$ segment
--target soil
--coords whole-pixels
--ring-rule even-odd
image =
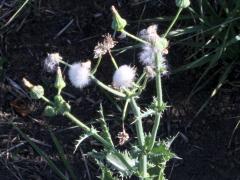
[[[51,97],[55,93],[51,84],[54,80],[54,75],[43,71],[43,60],[47,53],[59,52],[67,62],[71,63],[80,60],[93,59],[93,50],[98,41],[102,39],[102,35],[112,31],[110,26],[111,22],[110,5],[116,5],[122,16],[129,20],[128,31],[135,32],[155,22],[136,23],[140,18],[144,19],[165,15],[173,15],[176,11],[174,2],[153,0],[145,3],[137,0],[111,0],[107,1],[97,0],[82,1],[74,0],[69,1],[58,0],[34,1],[29,2],[12,22],[7,26],[1,29],[0,34],[1,40],[0,55],[8,61],[4,65],[4,70],[0,85],[0,179],[10,180],[17,179],[32,179],[36,180],[59,179],[47,165],[46,161],[36,153],[11,124],[12,122],[32,139],[40,148],[44,150],[60,169],[64,168],[50,135],[49,129],[55,134],[63,146],[65,152],[79,179],[96,179],[100,172],[94,161],[86,157],[86,153],[91,150],[92,146],[99,148],[98,143],[92,139],[86,141],[74,155],[74,145],[82,132],[71,123],[59,116],[55,118],[47,118],[42,115],[44,103],[28,99],[21,81],[24,76],[35,84],[41,84],[46,87],[46,94]],[[239,89],[224,85],[198,117],[194,117],[199,108],[206,100],[216,84],[212,82],[189,101],[186,100],[200,73],[190,71],[169,76],[164,78],[164,98],[169,107],[164,115],[159,133],[159,138],[166,138],[178,134],[171,148],[181,159],[173,159],[167,164],[166,177],[170,180],[235,180],[240,179],[239,169],[240,165],[239,147],[240,143],[238,128],[233,135],[234,129],[238,122],[240,100]],[[97,110],[102,102],[109,123],[112,135],[116,137],[121,128],[118,117],[120,115],[116,108],[99,88],[93,85],[81,91],[68,86],[64,91],[64,97],[68,99],[72,106],[74,114],[88,124],[93,123],[98,115]],[[169,54],[167,58],[172,69],[184,64],[184,47],[170,44]],[[20,5],[12,0],[0,2],[0,23],[5,24]],[[106,57],[97,75],[101,80],[110,83],[113,70],[108,57]],[[132,65],[136,57],[137,50],[132,50],[117,56],[119,64],[127,63]],[[139,101],[142,106],[151,102],[154,84],[150,82],[143,94],[143,98]],[[122,47],[134,44],[130,39],[124,39],[117,47]],[[152,124],[152,119],[145,119],[144,128],[149,129]],[[167,27],[166,23],[158,22],[160,28],[159,33],[163,32]],[[127,130],[131,132],[133,127],[128,123]],[[115,118],[110,115],[117,114]],[[19,88],[23,88],[23,93]]]

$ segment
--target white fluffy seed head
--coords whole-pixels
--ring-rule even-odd
[[[136,73],[136,69],[127,65],[123,65],[119,67],[115,72],[113,76],[113,86],[118,89],[125,88],[131,88],[133,85],[135,79]]]
[[[59,61],[63,60],[62,59],[62,58],[59,53],[50,53],[52,54],[48,54],[44,61],[44,69],[48,72],[54,72],[56,71],[59,64]]]
[[[71,82],[74,87],[82,89],[88,85],[89,85],[90,81],[90,76],[91,62],[89,61],[82,63],[76,63],[72,64],[69,70],[68,75]]]
[[[150,45],[145,45],[142,47],[142,51],[139,54],[139,59],[142,64],[142,65],[147,66],[154,66],[155,64],[155,53],[153,49]]]
[[[146,29],[141,30],[139,33],[140,37],[145,40],[151,43],[151,42],[155,41],[160,38],[158,34],[157,35],[157,30],[158,26],[156,25],[152,25],[150,26]]]
[[[136,69],[127,65],[123,65],[119,67],[115,72],[113,76],[113,85],[114,87],[119,89],[124,88],[129,88],[133,86],[133,83],[135,79],[136,73]]]

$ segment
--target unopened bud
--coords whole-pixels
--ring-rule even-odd
[[[190,0],[176,0],[175,3],[176,1],[176,6],[182,8],[187,8],[190,4]]]
[[[65,84],[64,80],[62,76],[62,73],[60,67],[58,67],[57,71],[56,80],[54,85],[57,90],[58,88],[58,94],[60,94],[62,89],[66,86],[66,82]]]
[[[113,15],[112,25],[112,29],[116,31],[120,31],[124,30],[125,26],[127,25],[127,21],[121,17],[113,5],[111,8]]]
[[[34,85],[29,82],[29,81],[24,78],[23,77],[23,82],[26,87],[29,88],[30,92],[30,95],[32,99],[41,99],[44,95],[44,88],[42,86],[38,85]]]
[[[44,110],[44,115],[49,117],[53,117],[57,115],[57,113],[54,107],[50,106],[46,106]]]

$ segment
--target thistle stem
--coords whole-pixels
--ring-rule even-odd
[[[168,34],[177,20],[180,14],[183,9],[184,8],[179,8],[176,15],[170,25],[166,31],[163,36],[164,39]]]
[[[68,63],[62,60],[59,60],[59,62],[67,66],[68,67],[72,66]]]
[[[109,54],[111,58],[111,60],[116,70],[118,69],[118,66],[115,59],[112,54],[111,51],[108,51]]]
[[[145,44],[149,44],[150,43],[142,39],[137,37],[138,36],[133,35],[130,33],[124,30],[122,30],[122,33],[126,34],[126,35],[135,40]]]
[[[91,72],[92,75],[93,73],[93,76],[96,72],[101,62],[102,58],[102,56],[100,56],[97,61],[96,65],[95,66]]]
[[[90,76],[93,81],[102,88],[115,95],[120,97],[124,97],[123,98],[127,96],[123,93],[113,89],[113,88],[110,87],[106,85],[97,79],[92,75]]]
[[[139,164],[139,171],[142,177],[144,177],[140,179],[145,179],[143,178],[147,177],[147,156],[148,155],[144,154],[144,150],[145,140],[143,127],[142,122],[141,114],[140,109],[137,104],[133,96],[131,99],[130,97],[130,104],[136,119],[135,126],[136,124],[136,129],[137,133],[138,143],[141,148],[142,152],[141,156],[139,158],[140,163]]]
[[[160,69],[161,64],[160,62],[162,57],[161,56],[159,53],[156,53],[156,60],[155,58],[156,64],[156,82],[157,100],[157,107],[159,107],[163,104],[162,91],[161,73]],[[154,144],[156,140],[157,132],[159,128],[161,117],[162,112],[158,112],[160,111],[158,110],[155,115],[155,118],[153,128],[151,133],[151,137],[150,141],[149,150],[151,151],[154,146]]]

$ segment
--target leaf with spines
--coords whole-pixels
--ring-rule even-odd
[[[115,169],[119,171],[118,172],[124,177],[125,176],[131,176],[133,173],[133,171],[129,171],[131,170],[119,159],[118,155],[114,152],[111,152],[107,154],[106,158],[108,163],[112,165],[111,166]],[[133,169],[137,166],[136,165],[137,160],[130,157],[129,153],[126,150],[124,153],[118,152],[118,154],[121,154],[128,163]]]
[[[78,140],[77,141],[76,146],[75,144],[75,148],[73,152],[74,154],[76,152],[81,143],[89,137],[92,135],[89,134],[85,134],[81,136],[80,136]]]
[[[100,119],[99,117],[98,121],[100,124],[102,132],[101,134],[103,138],[107,140],[107,141],[113,145],[113,144],[110,132],[109,133],[109,129],[106,122],[104,115],[102,104],[100,104],[100,110],[98,111],[100,115]]]

